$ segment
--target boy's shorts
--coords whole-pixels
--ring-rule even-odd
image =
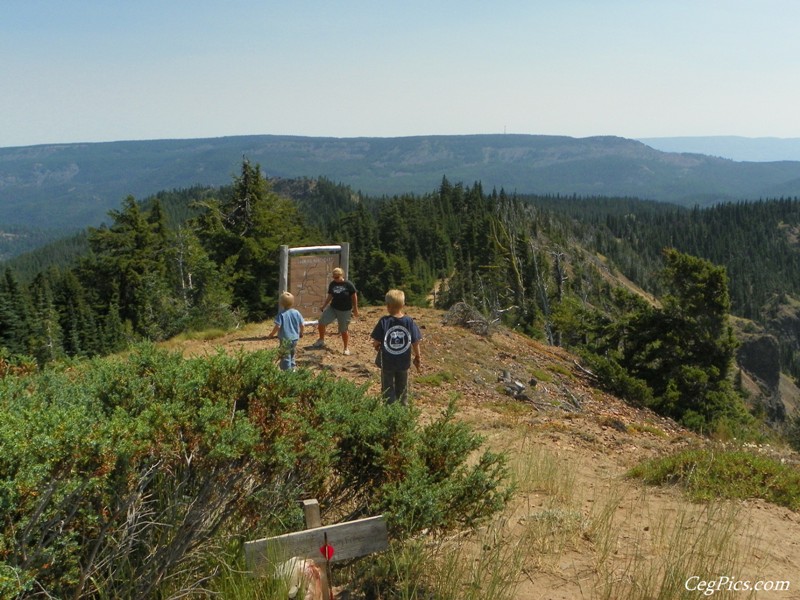
[[[335,320],[338,322],[339,332],[340,333],[346,332],[352,317],[352,310],[341,311],[333,308],[329,305],[324,310],[319,320],[319,324],[327,326]]]

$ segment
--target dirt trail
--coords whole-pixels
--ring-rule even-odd
[[[704,442],[671,421],[629,405],[594,388],[589,375],[578,367],[573,355],[501,328],[485,338],[462,327],[442,325],[442,311],[410,307],[408,313],[416,319],[424,336],[422,372],[412,373],[411,386],[415,405],[427,419],[441,412],[452,398],[457,398],[460,417],[472,423],[494,448],[506,450],[521,468],[543,457],[554,462],[568,480],[569,494],[559,505],[550,491],[533,489],[519,495],[507,521],[509,535],[514,536],[545,515],[567,519],[562,530],[572,531],[555,551],[552,547],[528,547],[523,577],[516,597],[522,600],[566,600],[610,597],[608,590],[626,577],[634,577],[649,563],[658,562],[670,547],[665,527],[702,530],[705,506],[689,503],[678,488],[649,488],[624,477],[628,468],[648,457],[661,455]],[[726,595],[719,593],[713,597],[800,599],[800,514],[760,501],[737,502],[736,528],[731,543],[739,544],[744,560],[738,573],[696,573],[705,580],[728,576],[735,580],[790,582],[790,591]],[[351,326],[351,356],[344,356],[335,325],[330,329],[325,350],[309,348],[318,336],[310,326],[299,346],[298,365],[349,379],[377,393],[379,376],[369,335],[383,308],[365,307]],[[186,354],[214,353],[218,348],[250,350],[275,347],[278,341],[266,339],[272,323],[266,322],[209,342],[188,341],[180,344]],[[509,396],[508,381],[524,385],[519,399]],[[607,524],[610,531],[597,533],[598,522]],[[704,597],[700,591],[687,597]],[[706,534],[713,537],[713,525]]]

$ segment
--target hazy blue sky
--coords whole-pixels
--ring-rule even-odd
[[[246,134],[284,134],[345,137],[509,132],[576,136],[611,135],[633,137],[720,135],[800,137],[800,34],[800,0],[601,0],[441,1],[193,0],[1,0],[0,5],[0,147],[68,142],[210,137]]]

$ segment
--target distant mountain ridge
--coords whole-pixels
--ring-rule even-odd
[[[426,136],[387,138],[333,138],[261,135],[182,140],[129,141],[0,148],[0,224],[73,228],[100,223],[128,194],[140,199],[159,191],[202,185],[229,185],[245,157],[260,164],[268,177],[290,178],[323,176],[369,195],[422,194],[437,189],[444,175],[452,182],[481,183],[486,190],[497,189],[526,194],[636,197],[688,205],[707,205],[723,201],[800,195],[800,162],[744,163],[702,155],[658,151],[639,141],[612,136],[580,138],[536,135],[498,134],[494,135]]]

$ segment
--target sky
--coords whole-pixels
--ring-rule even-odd
[[[629,138],[726,135],[787,138],[800,137],[799,0],[425,0],[338,1],[299,0],[2,0],[0,7],[0,147],[61,143],[213,137],[259,134],[342,137],[506,133],[588,136],[615,135]]]

